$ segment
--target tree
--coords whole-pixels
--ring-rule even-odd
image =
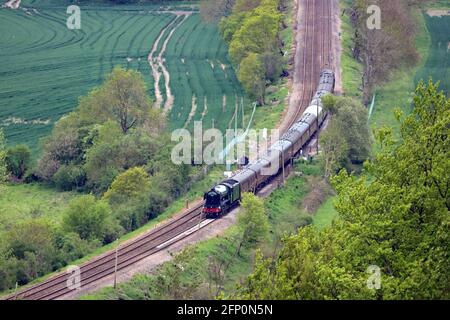
[[[372,141],[372,137],[368,122],[368,116],[367,109],[359,102],[352,98],[342,97],[337,97],[329,95],[324,97],[323,101],[325,110],[331,112],[331,119],[327,128],[320,138],[323,153],[322,158],[326,176],[337,173],[340,169],[345,168],[351,170],[350,164],[360,164],[370,157]]]
[[[62,165],[54,175],[52,179],[58,189],[64,191],[68,191],[80,188],[85,185],[86,181],[86,174],[82,166],[73,165],[72,163],[68,165]]]
[[[136,71],[126,71],[120,68],[115,68],[104,84],[94,89],[86,96],[81,98],[79,104],[75,110],[61,119],[56,123],[51,136],[44,140],[44,152],[38,163],[36,174],[44,180],[50,181],[62,166],[83,166],[86,173],[86,189],[100,193],[106,190],[117,175],[123,171],[132,167],[145,165],[150,158],[157,152],[157,145],[165,128],[166,119],[160,110],[151,106],[151,100],[147,95],[145,85],[141,75]],[[67,167],[61,170],[67,174]]]
[[[242,247],[252,246],[262,239],[267,236],[268,230],[269,228],[267,215],[265,214],[264,205],[261,199],[250,193],[244,193],[242,196],[241,211],[238,215],[237,224],[242,237],[238,249],[238,255]]]
[[[21,223],[7,233],[7,243],[12,256],[17,260],[17,267],[16,276],[19,284],[24,284],[37,277],[52,271],[56,255],[56,250],[54,246],[54,231],[52,226],[48,221],[41,219],[36,220],[32,220]]]
[[[0,183],[6,181],[7,177],[7,172],[6,153],[6,139],[4,135],[3,131],[0,127]]]
[[[8,171],[18,179],[22,179],[26,172],[29,168],[31,164],[31,152],[27,145],[18,145],[14,147],[7,150],[6,159]]]
[[[320,143],[322,151],[321,159],[322,165],[324,169],[325,177],[329,177],[332,175],[337,173],[341,168],[345,167],[348,160],[348,153],[349,147],[345,138],[345,135],[339,122],[335,121],[331,121],[328,127],[324,133],[320,137]]]
[[[229,50],[230,56],[235,64],[241,64],[242,60],[251,53],[256,53],[261,55],[266,52],[272,52],[276,46],[277,36],[279,31],[280,15],[277,11],[267,11],[262,9],[259,11],[255,11],[255,14],[251,15],[243,21],[243,23],[239,30],[233,35]]]
[[[200,10],[203,20],[214,23],[218,22],[221,18],[230,14],[234,4],[236,0],[202,0],[200,3]]]
[[[125,134],[132,128],[144,123],[147,118],[151,116],[151,101],[147,95],[145,82],[139,72],[132,70],[127,71],[120,67],[116,67],[108,77],[105,84],[98,93],[98,107],[104,107],[106,112],[114,118],[120,126],[123,133]]]
[[[85,195],[73,199],[69,204],[68,208],[64,214],[63,221],[63,229],[67,232],[74,232],[78,234],[81,239],[90,240],[96,240],[94,239],[104,240],[109,235],[111,231],[114,231],[114,221],[112,221],[112,215],[111,210],[107,202],[103,201],[97,201],[93,195]]]
[[[274,261],[258,257],[254,272],[236,295],[241,298],[257,299],[449,299],[450,280],[449,269],[450,255],[448,249],[450,245],[450,142],[448,138],[450,131],[450,100],[431,82],[426,85],[422,82],[418,85],[414,99],[414,109],[408,117],[396,112],[401,125],[401,141],[394,141],[391,129],[383,128],[377,135],[381,150],[374,161],[366,165],[366,173],[358,178],[350,175],[343,171],[331,180],[338,194],[335,204],[339,217],[332,226],[321,231],[309,227],[300,230],[298,235],[288,238],[278,259]],[[380,288],[368,286],[371,274],[367,272],[370,265],[380,269]]]
[[[150,178],[145,170],[141,167],[136,167],[128,170],[119,175],[114,181],[108,191],[103,195],[103,199],[107,200],[115,212],[116,217],[118,218],[121,224],[127,231],[131,231],[139,227],[148,221],[150,205]]]
[[[265,105],[265,81],[264,76],[265,72],[264,67],[259,55],[255,53],[252,53],[242,60],[239,71],[238,77],[243,86],[248,93],[257,99],[260,105]]]

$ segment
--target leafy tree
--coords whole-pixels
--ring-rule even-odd
[[[233,36],[230,46],[229,51],[231,59],[237,64],[240,64],[243,59],[251,53],[264,54],[262,53],[273,51],[273,48],[276,48],[277,35],[279,31],[280,19],[280,15],[275,8],[274,10],[263,8],[259,8],[255,10],[254,14],[249,15],[243,22],[242,26],[240,28]]]
[[[126,71],[120,68],[115,68],[103,85],[93,90],[86,96],[81,98],[78,106],[75,111],[64,117],[56,123],[51,136],[44,140],[43,155],[38,162],[36,174],[46,181],[52,181],[53,176],[57,173],[61,166],[83,166],[86,173],[86,188],[99,193],[104,192],[118,174],[132,167],[145,165],[148,161],[158,150],[156,146],[159,142],[166,123],[164,116],[160,110],[151,106],[151,99],[146,95],[145,83],[139,73],[135,71]],[[68,173],[65,167],[62,172]]]
[[[15,284],[16,280],[17,266],[17,259],[11,256],[11,252],[6,250],[5,248],[0,247],[0,290],[5,290],[11,287]]]
[[[246,193],[242,195],[241,211],[238,215],[237,224],[242,236],[238,250],[238,254],[243,246],[245,247],[255,245],[257,242],[266,237],[269,229],[268,218],[265,212],[262,200],[250,193]]]
[[[219,21],[221,18],[230,14],[234,4],[236,0],[202,0],[200,3],[200,10],[203,20],[214,23]]]
[[[338,172],[342,168],[350,169],[349,163],[359,164],[368,159],[370,155],[372,142],[372,137],[367,119],[368,119],[367,109],[359,102],[351,98],[343,97],[337,97],[329,95],[323,100],[325,110],[331,113],[331,119],[329,125],[320,138],[323,153],[321,157],[324,166],[325,174],[327,177]]]
[[[58,189],[64,191],[69,191],[75,189],[80,188],[85,185],[86,179],[86,174],[83,167],[71,164],[67,165],[62,165],[54,175],[52,179]]]
[[[192,260],[195,254],[195,248],[188,248],[175,256],[173,260],[164,265],[160,270],[153,284],[157,300],[158,299],[167,299],[182,300],[193,299],[193,295],[201,282],[201,276],[198,269],[192,264]],[[185,281],[186,278],[191,279],[190,281]],[[189,277],[185,276],[188,274],[192,275]]]
[[[242,60],[238,75],[240,81],[247,92],[257,99],[260,105],[263,105],[265,102],[265,81],[264,76],[265,72],[264,67],[259,55],[255,53],[252,53]]]
[[[103,199],[108,200],[115,212],[115,214],[120,221],[122,226],[129,231],[139,227],[148,221],[148,214],[150,207],[150,178],[145,170],[141,167],[136,167],[126,171],[118,176],[114,181],[108,191],[104,194]]]
[[[373,162],[368,164],[366,173],[358,178],[342,172],[331,180],[339,194],[335,205],[340,217],[332,226],[321,231],[308,227],[299,231],[298,235],[287,238],[279,258],[275,261],[258,258],[254,272],[236,295],[241,298],[258,299],[449,299],[450,236],[450,196],[450,142],[448,138],[450,127],[450,100],[441,92],[437,92],[437,85],[431,82],[426,86],[422,81],[416,89],[413,112],[408,117],[396,112],[401,125],[401,141],[394,141],[391,130],[384,127],[377,135],[381,150]],[[381,269],[380,288],[368,286],[369,277],[368,268],[371,264]]]
[[[106,201],[97,201],[93,195],[85,195],[73,199],[70,203],[68,208],[64,214],[63,221],[63,229],[67,232],[74,232],[78,234],[82,240],[93,240],[97,239],[102,240],[106,239],[112,232],[116,231],[112,217],[111,209]]]
[[[92,252],[95,248],[100,246],[102,244],[98,241],[90,241],[82,239],[80,237],[76,232],[72,232],[65,234],[62,231],[61,233],[56,241],[59,252],[59,263],[58,267],[61,267],[73,261],[83,257]]]
[[[90,103],[92,107],[96,109],[95,111],[101,115],[106,119],[112,119],[118,123],[124,135],[132,128],[143,124],[144,122],[157,114],[157,112],[152,111],[151,101],[147,95],[145,82],[139,72],[132,70],[127,71],[120,67],[116,67],[108,77],[104,85],[98,90],[93,92]]]
[[[38,219],[40,220],[32,220],[21,223],[7,233],[7,239],[8,247],[13,258],[17,260],[17,270],[16,276],[19,284],[24,284],[37,277],[52,271],[56,255],[56,250],[54,246],[54,231],[52,225],[46,220]]]
[[[31,152],[28,146],[24,145],[18,145],[14,147],[7,150],[6,159],[8,171],[12,173],[17,179],[22,179],[26,172],[29,168],[31,164]]]
[[[274,82],[280,77],[284,61],[280,49],[282,45],[279,35],[282,18],[280,11],[279,0],[236,0],[233,10],[231,15],[221,20],[219,24],[219,28],[222,36],[229,45],[229,54],[233,63],[239,68],[238,77],[246,91],[263,105],[264,101],[266,81]]]
[[[339,122],[335,121],[331,121],[326,131],[321,135],[320,140],[321,147],[322,151],[321,160],[324,170],[326,178],[332,175],[337,173],[341,168],[345,167],[348,161],[348,153],[349,147],[345,138],[342,126],[339,126]]]
[[[128,170],[123,173],[117,177],[108,190],[104,195],[103,198],[107,200],[112,204],[122,203],[127,201],[131,198],[135,198],[139,197],[142,193],[146,193],[149,189],[150,185],[149,177],[145,170],[141,167],[136,167]]]

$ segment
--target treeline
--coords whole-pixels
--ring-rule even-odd
[[[450,100],[430,81],[427,85],[422,82],[417,87],[413,101],[414,109],[407,117],[397,110],[397,118],[401,125],[401,141],[394,141],[391,128],[383,128],[376,134],[381,150],[374,160],[365,166],[366,170],[359,178],[343,172],[331,179],[339,195],[334,205],[340,217],[329,227],[321,231],[311,227],[300,229],[297,235],[287,237],[280,255],[274,259],[266,259],[259,255],[253,273],[233,298],[254,299],[384,299],[388,300],[405,299],[449,299],[450,267],[450,161],[450,125]]]
[[[202,4],[202,14],[210,17],[223,16],[219,22],[220,33],[229,46],[229,55],[237,71],[238,78],[247,92],[261,105],[265,104],[266,85],[277,81],[283,73],[283,67],[285,63],[283,47],[284,45],[280,38],[283,17],[282,12],[286,6],[284,0],[238,0],[234,1],[223,0],[219,1],[213,1],[217,6]]]
[[[352,49],[354,58],[362,62],[364,66],[364,72],[362,80],[364,102],[368,101],[374,86],[387,80],[393,71],[397,70],[405,66],[412,66],[418,62],[419,56],[415,46],[416,24],[412,11],[412,4],[427,1],[409,0],[403,1],[381,0],[360,0],[356,1],[352,1],[352,5],[347,12],[350,16],[355,31],[353,39],[353,47]],[[369,17],[366,9],[371,5],[376,5],[380,7],[381,11],[381,29],[370,30],[367,26],[367,21]]]
[[[74,190],[84,193],[71,201],[59,225],[43,219],[34,219],[20,224],[15,228],[0,236],[0,290],[9,288],[17,282],[24,284],[87,254],[100,245],[112,242],[120,236],[141,226],[160,213],[177,197],[188,188],[191,169],[189,165],[174,165],[170,160],[171,145],[170,136],[165,129],[166,119],[160,110],[153,108],[142,76],[135,70],[126,71],[120,67],[114,69],[103,85],[97,88],[81,99],[75,111],[56,122],[52,134],[43,141],[43,153],[35,168],[30,166],[30,153],[27,147],[22,146],[6,149],[3,135],[0,131],[0,178],[14,182],[37,182],[52,185],[63,191]]]

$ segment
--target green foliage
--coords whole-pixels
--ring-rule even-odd
[[[368,123],[368,116],[367,109],[359,102],[353,98],[341,97],[327,97],[325,100],[325,107],[331,112],[332,116],[328,127],[320,137],[323,151],[322,160],[325,170],[325,176],[337,173],[342,167],[351,170],[350,163],[356,164],[360,164],[369,158],[371,150],[372,141],[372,137]]]
[[[22,179],[27,171],[31,165],[31,152],[27,145],[17,145],[17,146],[7,149],[6,160],[8,171],[18,179]]]
[[[83,257],[88,254],[101,245],[101,242],[96,240],[92,241],[81,239],[78,233],[72,232],[68,233],[64,233],[60,232],[56,237],[55,243],[59,250],[59,258],[60,262],[58,267],[61,267],[71,262]]]
[[[358,179],[343,172],[332,179],[338,194],[335,204],[339,217],[331,226],[320,231],[310,227],[300,230],[299,234],[287,239],[280,255],[276,261],[264,259],[259,256],[253,273],[237,295],[239,298],[258,299],[449,299],[449,258],[450,164],[449,126],[450,120],[450,100],[437,91],[437,86],[431,82],[427,85],[419,83],[414,99],[414,109],[411,115],[404,117],[399,114],[401,125],[401,141],[396,143],[387,129],[378,136],[382,147],[375,160],[367,165],[367,173]],[[381,269],[381,285],[379,289],[372,289],[367,285],[370,275],[367,271],[372,264]]]
[[[78,234],[82,240],[100,240],[108,242],[116,235],[117,229],[112,218],[112,213],[108,203],[104,201],[96,200],[94,196],[90,195],[86,195],[73,199],[70,203],[68,208],[65,213],[63,220],[63,229],[68,232],[74,232]]]
[[[249,193],[242,194],[241,211],[238,215],[237,222],[242,238],[239,247],[238,252],[240,252],[241,247],[253,246],[266,237],[269,229],[268,220],[264,207],[263,201],[254,195]]]
[[[239,72],[238,77],[245,89],[255,98],[259,101],[260,105],[265,104],[265,90],[264,67],[259,54],[252,53],[242,60]]]
[[[254,1],[236,1],[233,9],[233,13],[228,17],[222,19],[219,25],[222,36],[229,44],[229,54],[233,62],[239,69],[239,74],[238,78],[247,92],[259,101],[260,104],[264,104],[265,87],[266,81],[275,82],[280,76],[282,68],[284,62],[280,53],[280,36],[282,16],[279,10],[279,0],[256,0]]]
[[[17,225],[14,229],[10,230],[6,235],[8,246],[8,252],[10,252],[9,263],[15,266],[10,265],[16,274],[16,279],[19,284],[24,284],[37,277],[47,273],[52,270],[56,255],[56,251],[53,245],[53,228],[49,222],[41,219],[37,220],[26,221]]]
[[[83,187],[86,183],[87,190],[99,193],[106,191],[116,176],[128,168],[145,165],[157,153],[159,145],[163,141],[160,136],[164,129],[164,117],[160,110],[151,107],[145,89],[145,84],[141,76],[135,71],[126,71],[117,67],[108,78],[104,85],[95,89],[87,96],[80,99],[80,103],[77,109],[66,117],[62,118],[55,126],[53,134],[44,143],[44,153],[38,164],[37,173],[42,179],[52,181],[60,188],[64,190]]]
[[[349,146],[345,138],[345,129],[336,121],[331,121],[327,128],[325,132],[321,135],[320,139],[320,143],[322,148],[322,153],[321,160],[323,164],[326,178],[327,177],[338,172],[341,168],[345,167],[348,161]]]
[[[62,165],[54,175],[52,180],[57,188],[62,191],[68,191],[80,188],[85,185],[86,179],[86,174],[83,167],[71,164],[67,165]]]
[[[116,217],[117,217],[121,224],[127,231],[131,231],[139,227],[148,221],[151,202],[151,185],[150,178],[145,170],[141,167],[136,167],[126,171],[118,176],[114,181],[108,191],[103,195],[103,199],[107,200],[113,209]]]

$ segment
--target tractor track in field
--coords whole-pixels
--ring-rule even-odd
[[[79,266],[82,287],[91,286],[111,278],[117,269],[118,273],[127,271],[134,265],[143,260],[152,257],[182,240],[188,241],[198,230],[207,225],[219,225],[222,220],[204,220],[201,214],[202,201],[197,201],[193,206],[147,232],[122,244],[115,249],[109,251]],[[305,22],[300,30],[301,34],[297,39],[297,48],[294,81],[294,85],[300,87],[295,96],[291,96],[291,101],[298,101],[297,107],[289,113],[290,117],[286,120],[288,124],[293,124],[299,117],[308,104],[316,86],[320,70],[326,67],[337,69],[333,66],[332,23],[331,13],[337,8],[335,0],[300,0],[301,4],[298,9],[298,18]],[[26,288],[5,298],[9,300],[19,299],[42,300],[61,299],[76,296],[77,290],[70,286],[70,275],[65,272],[61,272],[42,282]],[[271,190],[276,188],[276,183],[278,176],[271,183],[260,191],[259,196],[265,197]],[[157,43],[149,55],[149,63],[157,49]],[[160,40],[164,32],[159,36]]]
[[[160,83],[161,77],[164,77],[164,82],[166,98],[163,108],[164,112],[168,113],[172,107],[174,102],[174,98],[170,86],[170,75],[164,63],[164,55],[166,51],[167,45],[174,33],[186,20],[193,13],[180,13],[170,12],[175,14],[175,18],[163,29],[154,43],[151,51],[148,56],[148,62],[151,68],[154,80],[155,96],[156,96],[155,107],[160,108],[163,102],[163,96],[161,92]],[[172,28],[166,38],[165,38],[160,51],[156,57],[154,56],[158,50],[159,45],[162,39],[170,28]],[[183,17],[180,22],[179,17]]]

